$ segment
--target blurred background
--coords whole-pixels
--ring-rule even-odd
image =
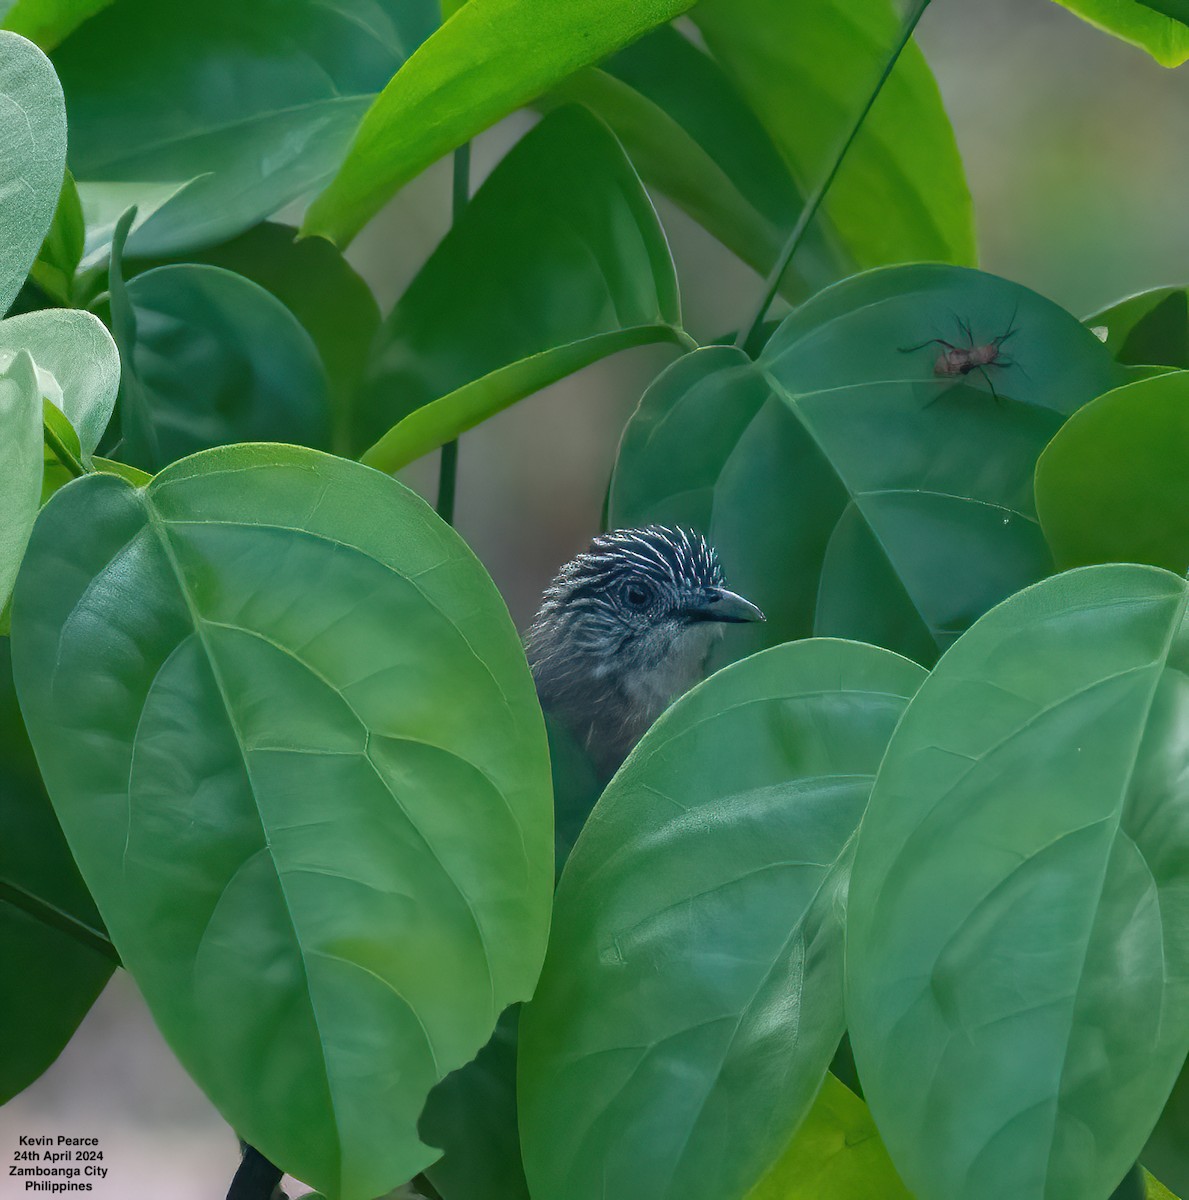
[[[1142,53],[1092,29],[1048,0],[935,0],[918,33],[955,125],[975,203],[984,268],[1027,284],[1083,317],[1130,292],[1189,279],[1189,68],[1167,72]],[[515,407],[462,439],[457,526],[499,583],[518,626],[524,627],[550,574],[597,532],[602,499],[620,430],[648,382],[675,352],[648,346],[603,362]],[[103,1200],[221,1200],[238,1159],[235,1138],[176,1063],[127,977],[119,972],[54,1067],[0,1114],[5,1146],[20,1132],[100,1136],[111,1175],[93,1194]],[[449,216],[449,168],[441,164],[410,185],[354,243],[348,256],[371,284],[386,312],[446,229]],[[734,328],[759,300],[761,282],[671,205],[659,205],[678,265],[689,330],[701,340]],[[476,184],[530,122],[518,116],[482,136],[474,149]],[[402,477],[432,500],[436,488],[437,460],[428,458]],[[25,1195],[21,1181],[0,1177],[0,1199]]]

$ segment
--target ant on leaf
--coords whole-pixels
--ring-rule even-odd
[[[1003,356],[1001,349],[1004,343],[1017,332],[1015,310],[1006,331],[984,344],[976,344],[969,320],[964,320],[955,314],[955,320],[966,341],[966,345],[956,345],[939,337],[930,339],[915,346],[900,348],[902,353],[914,353],[931,344],[941,348],[934,363],[934,374],[941,377],[963,377],[977,370],[983,377],[997,403],[1001,401],[986,368],[993,366],[1004,368],[1017,365],[1012,359]]]

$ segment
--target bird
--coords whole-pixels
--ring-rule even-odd
[[[705,676],[710,652],[727,624],[765,620],[758,606],[727,588],[717,553],[702,534],[685,528],[650,525],[613,530],[595,537],[586,550],[562,566],[544,592],[541,603],[523,641],[543,712],[564,726],[587,753],[602,779],[609,779],[653,722],[673,701]]]

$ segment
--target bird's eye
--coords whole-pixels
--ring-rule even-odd
[[[625,604],[632,609],[641,609],[647,606],[652,597],[651,589],[641,581],[634,580],[626,582],[621,591],[621,595]]]

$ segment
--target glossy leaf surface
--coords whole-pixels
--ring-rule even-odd
[[[544,949],[552,881],[550,801],[544,730],[523,652],[495,586],[463,544],[413,493],[367,468],[296,447],[242,446],[199,454],[167,468],[142,490],[106,473],[64,487],[43,510],[13,607],[14,666],[21,703],[64,832],[119,952],[181,1062],[238,1132],[267,1157],[337,1200],[369,1200],[422,1170],[435,1156],[417,1139],[416,1122],[429,1088],[479,1051],[505,1007],[531,993]]]
[[[644,738],[602,795],[571,856],[558,887],[549,953],[538,992],[522,1012],[519,1093],[526,1171],[534,1198],[575,1200],[619,1194],[697,1198],[744,1194],[776,1160],[814,1099],[842,1033],[842,934],[851,840],[890,732],[925,673],[914,664],[875,647],[820,639],[778,647],[717,673],[670,708]]]
[[[426,41],[383,91],[365,117],[338,174],[307,212],[302,233],[322,235],[342,245],[349,241],[391,195],[430,164],[578,70],[601,59],[688,9],[694,0],[573,0],[563,5],[550,0],[469,0]]]
[[[433,449],[520,398],[616,350],[642,343],[677,339],[680,309],[672,260],[654,210],[629,162],[607,128],[580,108],[568,108],[543,119],[499,164],[385,321],[377,341],[357,413],[358,438],[370,464],[389,472]]]
[[[767,129],[802,189],[808,192],[824,178],[852,124],[874,88],[901,27],[902,14],[890,0],[821,0],[813,4],[790,4],[782,0],[704,0],[690,13],[708,44]],[[919,258],[973,265],[976,259],[971,202],[953,132],[932,74],[916,45],[908,44],[845,159],[822,207],[843,250],[861,268]]]
[[[107,946],[99,917],[75,865],[48,800],[22,721],[12,681],[9,639],[0,637],[0,948],[6,968],[0,974],[0,1026],[10,1032],[0,1063],[0,1103],[5,1103],[39,1076],[54,1061],[114,970],[114,952]]]
[[[1096,337],[1065,311],[1022,287],[983,273],[939,265],[916,265],[872,271],[822,291],[782,322],[755,364],[731,347],[699,349],[661,375],[646,394],[623,437],[611,492],[611,525],[688,522],[710,533],[734,587],[764,609],[768,623],[734,630],[724,642],[725,657],[810,633],[857,638],[886,646],[927,664],[989,607],[1053,569],[1036,516],[1032,481],[1037,457],[1068,413],[1120,381],[1123,371]],[[976,347],[1010,332],[1001,361],[981,374],[938,374],[939,339],[967,346],[966,323]]]
[[[747,1195],[746,1200],[874,1200],[913,1200],[896,1173],[865,1103],[831,1074],[827,1075],[813,1105],[785,1151],[763,1179]]]
[[[1155,364],[1184,369],[1189,368],[1189,289],[1181,286],[1155,289],[1129,297],[1086,319],[1086,324],[1091,327],[1106,327],[1106,343],[1121,361],[1128,364]]]
[[[1177,67],[1189,59],[1189,27],[1170,14],[1168,0],[1161,3],[1145,3],[1140,0],[1055,0],[1091,24],[1127,42],[1144,49],[1164,67]]]
[[[84,460],[93,453],[110,421],[120,384],[120,362],[118,350],[106,327],[92,314],[76,310],[43,310],[0,321],[0,364],[6,363],[23,348],[30,353],[40,371],[41,395],[54,403],[67,417],[77,437]]]
[[[78,181],[129,186],[117,208],[146,203],[144,194],[169,186],[177,193],[131,235],[130,253],[161,256],[226,240],[321,185],[334,173],[358,123],[374,97],[439,19],[434,0],[252,0],[211,0],[199,6],[143,0],[121,0],[79,28],[57,51],[54,58],[70,105],[70,162]]]
[[[5,232],[0,244],[0,316],[8,310],[26,278],[51,223],[63,177],[66,149],[66,118],[62,91],[49,60],[31,43],[14,33],[0,30],[0,224]]]
[[[1107,1196],[1136,1160],[1189,1048],[1189,1027],[1177,1017],[1189,1004],[1189,629],[1184,620],[1189,584],[1153,567],[1090,567],[1044,581],[992,610],[955,645],[921,687],[891,739],[859,836],[848,908],[847,1014],[852,1044],[868,1103],[901,1175],[917,1199],[1080,1200]]]
[[[40,500],[43,456],[42,445],[42,396],[35,366],[27,351],[21,351],[0,368],[0,609],[8,603],[36,517]]]
[[[1189,475],[1185,467],[1189,449],[1189,372],[1175,372],[1123,386],[1100,397],[1071,418],[1046,449],[1037,464],[1036,491],[1040,520],[1059,567],[1108,562],[1150,563],[1184,575],[1189,568]]]
[[[767,273],[800,212],[804,200],[767,131],[717,62],[671,26],[662,26],[596,68],[580,72],[557,87],[537,107],[577,100],[593,111],[612,128],[646,183],[666,194],[756,271]],[[802,297],[855,269],[823,218],[814,225],[782,290],[787,297]]]
[[[198,264],[183,264],[154,268],[112,289],[113,330],[120,345],[125,372],[121,404],[124,440],[119,457],[150,471],[197,450],[239,441],[272,440],[324,446],[329,438],[329,397],[325,373],[311,337],[281,302],[250,280],[220,268]]]

